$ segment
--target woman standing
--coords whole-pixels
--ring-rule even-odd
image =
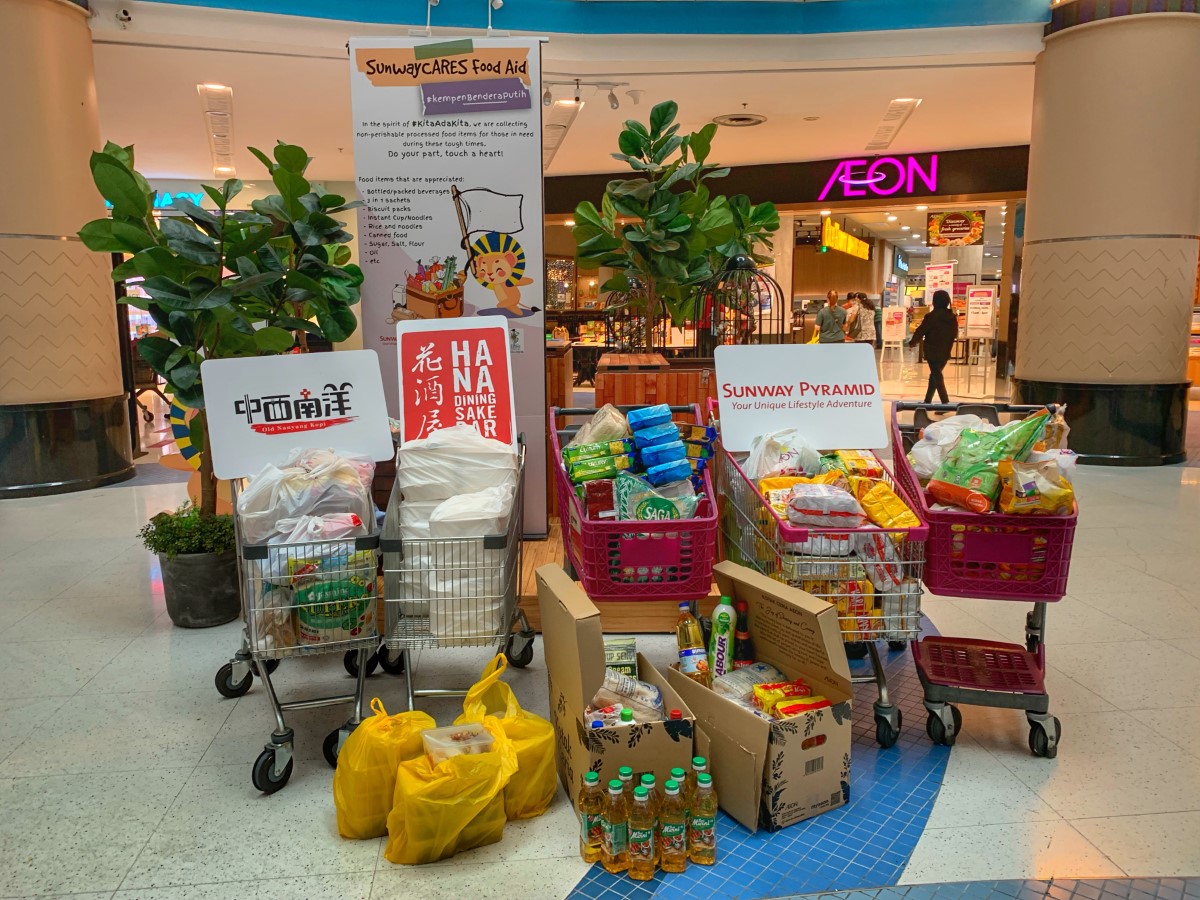
[[[875,305],[865,294],[859,291],[858,296],[859,310],[857,316],[859,327],[858,342],[874,346],[876,341]]]
[[[846,311],[837,305],[838,295],[837,290],[830,290],[827,294],[827,305],[820,310],[817,314],[815,322],[819,337],[818,343],[839,343],[845,341],[845,335]]]
[[[862,318],[862,309],[859,298],[864,295],[851,291],[848,295],[848,303],[846,309],[846,324],[845,328],[847,340],[853,342],[861,342]]]
[[[932,297],[933,308],[924,318],[908,344],[910,348],[915,346],[920,340],[924,339],[924,356],[929,369],[929,377],[924,403],[931,403],[935,390],[942,404],[950,402],[944,379],[943,371],[950,358],[953,345],[958,336],[958,318],[950,309],[951,301],[950,295],[945,290],[937,290]]]

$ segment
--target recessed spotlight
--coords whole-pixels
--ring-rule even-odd
[[[898,217],[895,214],[891,214],[887,216],[887,221],[889,222],[893,222],[897,221]]]
[[[821,118],[818,116],[805,116],[802,121],[811,122],[817,121]]]
[[[227,90],[228,86],[222,84],[214,83],[203,83],[201,86],[202,88],[210,90]]]
[[[929,207],[926,205],[918,205],[915,207],[917,211],[924,211],[928,210]]]
[[[911,230],[911,227],[907,225],[903,225],[905,226],[901,226],[901,230],[906,232]]]
[[[825,209],[819,211],[822,217],[826,217],[831,215],[831,210]]]
[[[553,96],[550,88],[547,87],[543,95],[542,100],[543,106],[548,107],[552,105],[553,101]]]
[[[234,170],[234,168],[229,166],[218,166],[214,168],[214,173],[232,173]]]
[[[610,89],[608,96],[609,103],[611,108],[615,110],[619,108],[619,101],[614,91]]]

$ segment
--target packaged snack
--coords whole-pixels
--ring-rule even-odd
[[[930,481],[928,488],[935,500],[976,512],[989,512],[999,493],[1000,481],[997,466],[1001,459],[1024,461],[1036,442],[1042,438],[1049,415],[1049,409],[1043,409],[1022,420],[1015,421],[988,433],[965,429]]]
[[[823,471],[820,454],[804,438],[796,429],[786,429],[754,438],[744,469],[748,477],[756,480],[774,475],[817,475]]]
[[[876,592],[896,591],[903,580],[903,569],[894,541],[889,535],[877,532],[855,532],[851,539],[855,553],[860,560]]]
[[[637,675],[637,662],[636,639],[632,637],[604,637],[605,664],[606,668],[635,679]]]
[[[679,441],[679,434],[677,426],[669,421],[663,424],[636,431],[633,436],[639,450],[660,444],[669,443]]]
[[[883,481],[870,482],[866,490],[860,493],[856,490],[855,494],[862,508],[872,523],[881,528],[893,529],[900,528],[920,528],[920,522],[915,514],[896,493],[890,485]],[[858,479],[860,485],[865,479]]]
[[[835,454],[840,463],[840,467],[849,475],[857,475],[872,478],[881,478],[883,474],[882,466],[875,454],[869,451],[857,450],[838,450]]]
[[[791,496],[792,490],[797,484],[804,483],[805,479],[799,476],[775,476],[762,479],[758,482],[759,491],[770,506],[781,516],[786,516],[787,503]]]
[[[685,460],[682,459],[647,468],[646,476],[652,485],[659,486],[678,481],[684,481],[690,478],[693,474],[691,465]]]
[[[602,688],[627,699],[658,711],[661,715],[663,708],[663,699],[661,690],[653,685],[612,669],[606,668]]]
[[[734,698],[730,697],[731,701],[745,710],[752,713],[762,719],[771,720],[772,716],[755,706],[752,701],[741,698]]]
[[[624,520],[660,521],[693,517],[699,500],[690,483],[685,479],[665,484],[657,488],[642,477],[622,472],[614,482],[614,496],[617,519]]]
[[[974,414],[964,414],[951,416],[931,424],[924,429],[920,440],[914,444],[908,455],[914,471],[923,482],[932,477],[964,430],[969,428],[979,432],[995,431],[995,427]]]
[[[685,444],[679,440],[647,447],[641,451],[642,465],[648,469],[652,467],[679,460],[687,459],[687,450]]]
[[[876,596],[880,609],[883,631],[882,638],[889,640],[907,640],[919,625],[919,606],[922,594],[921,584],[913,579],[906,579],[896,591]]]
[[[606,404],[593,415],[591,420],[584,424],[567,445],[569,447],[625,438],[631,434],[624,414],[611,404]]]
[[[867,518],[858,502],[847,490],[827,484],[798,484],[793,487],[787,506],[787,518],[792,524],[820,527],[859,527]]]
[[[630,429],[635,432],[671,422],[672,414],[668,404],[659,404],[630,411],[626,416],[627,423]]]
[[[1007,514],[1052,515],[1060,516],[1069,515],[1074,508],[1075,500],[1072,486],[1062,475],[1055,460],[1022,463],[1003,459],[998,466],[1002,486],[999,504],[1000,511]]]
[[[798,699],[790,699],[779,703],[775,706],[773,714],[778,719],[785,719],[801,715],[814,710],[833,706],[825,696],[815,695]]]
[[[587,459],[630,454],[634,452],[636,448],[634,441],[630,438],[597,442],[593,443],[569,446],[562,450],[562,456],[565,463],[569,465],[575,462]]]
[[[983,478],[971,478],[971,486],[962,486],[955,483],[931,480],[927,487],[934,500],[948,508],[957,508],[978,513],[988,513],[991,509],[993,499],[988,493],[980,489],[984,484]]]
[[[781,671],[767,663],[757,662],[714,679],[711,686],[714,691],[731,699],[749,700],[753,695],[755,685],[783,681],[785,677]]]
[[[770,683],[755,685],[753,689],[753,695],[754,703],[765,712],[772,713],[778,703],[782,701],[808,697],[813,693],[810,686],[800,678],[794,682],[786,682]]]
[[[493,746],[493,737],[482,724],[474,723],[460,724],[425,730],[421,734],[425,752],[430,762],[435,765],[451,757],[461,755],[476,755],[491,751]]]
[[[704,460],[711,458],[713,451],[712,443],[704,443],[689,441],[685,443],[686,456],[691,459]]]
[[[578,487],[583,491],[583,500],[587,517],[591,519],[615,518],[614,479],[597,479],[586,482]]]
[[[1066,421],[1065,416],[1067,406],[1063,404],[1055,408],[1047,423],[1043,440],[1048,450],[1067,450],[1070,428]]]
[[[574,482],[579,483],[595,479],[614,478],[621,472],[632,468],[636,457],[632,453],[618,456],[581,460],[568,466],[569,477]]]
[[[785,545],[785,557],[792,555],[811,557],[844,557],[849,556],[853,549],[850,533],[818,532],[813,532],[807,541],[789,543]]]
[[[716,440],[717,435],[715,427],[692,424],[680,424],[679,428],[682,440],[689,442],[706,443],[710,444]]]
[[[700,475],[705,471],[708,460],[704,459],[689,458],[688,461],[694,476]]]

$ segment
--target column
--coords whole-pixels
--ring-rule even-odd
[[[1013,396],[1016,402],[1067,402],[1072,447],[1093,464],[1160,465],[1183,460],[1187,414],[1186,347],[1200,251],[1200,104],[1196,98],[1194,73],[1200,56],[1200,14],[1193,12],[1145,12],[1147,5],[1080,0],[1056,9],[1036,69],[1028,195]]]
[[[89,153],[100,146],[91,39],[86,10],[65,0],[6,0],[0,7],[0,82],[14,87],[5,96],[5,126],[9,139],[0,143],[0,290],[0,499],[84,489],[133,477],[131,446],[109,257],[88,251],[75,235],[81,225],[104,214],[104,205],[89,176]]]

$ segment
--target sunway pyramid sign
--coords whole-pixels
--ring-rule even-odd
[[[938,154],[924,154],[898,157],[893,156],[879,157],[869,160],[864,158],[843,160],[838,162],[817,200],[862,198],[870,196],[888,197],[937,192]]]

